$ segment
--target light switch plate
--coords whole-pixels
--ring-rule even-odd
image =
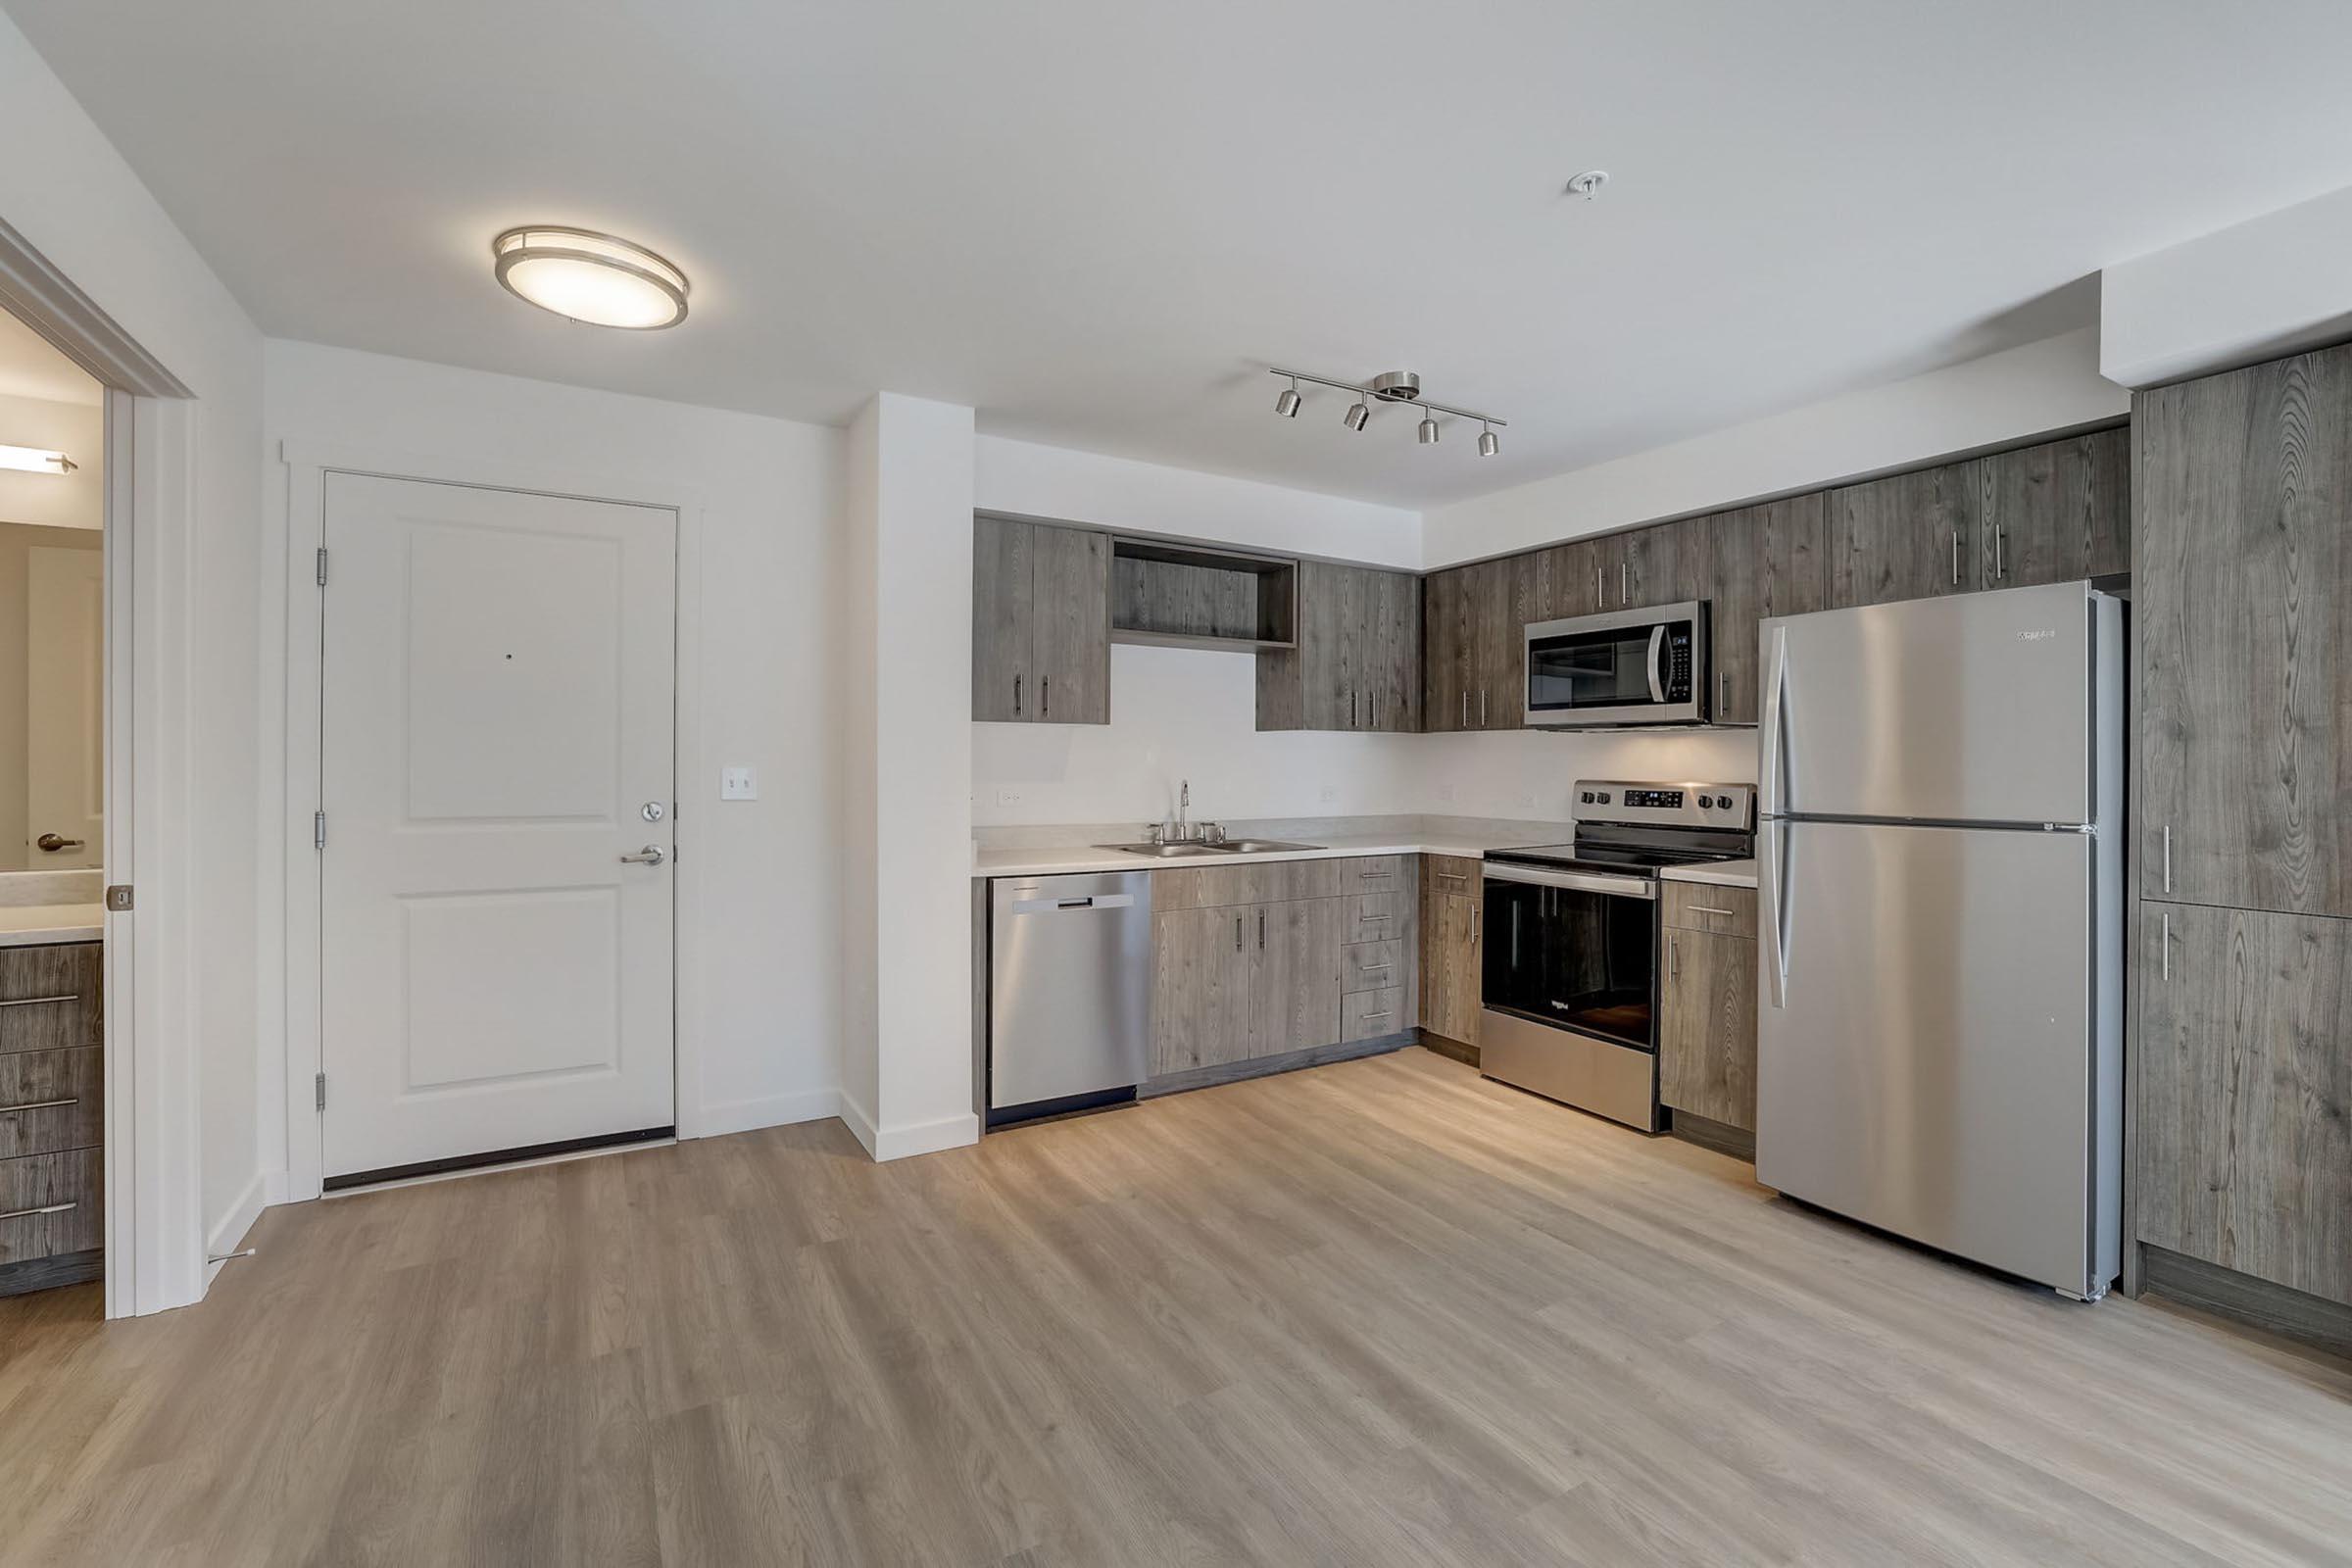
[[[756,771],[749,767],[727,767],[722,769],[720,799],[728,801],[749,801],[759,799]]]

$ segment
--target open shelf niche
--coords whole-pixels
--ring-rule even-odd
[[[1297,560],[1141,539],[1117,538],[1113,544],[1111,570],[1110,640],[1115,643],[1245,652],[1296,647],[1298,567]]]

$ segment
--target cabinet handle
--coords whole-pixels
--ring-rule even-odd
[[[1620,606],[1630,605],[1630,564],[1620,563]]]
[[[1669,981],[1679,979],[1679,939],[1669,935]]]
[[[1013,684],[1013,712],[1016,717],[1020,715],[1022,709],[1022,677],[1016,673]]]
[[[1244,951],[1244,917],[1237,914],[1235,921],[1235,945],[1237,954]]]
[[[1596,564],[1594,568],[1595,580],[1595,590],[1594,603],[1596,611],[1605,601],[1603,566]]]
[[[1996,525],[1995,536],[1995,555],[1996,580],[2005,578],[2007,574],[2005,561],[2005,527]]]
[[[1458,728],[1465,729],[1469,727],[1467,721],[1467,690],[1460,694]]]
[[[1378,972],[1388,972],[1394,969],[1394,964],[1390,963],[1363,966],[1360,972],[1366,975]]]
[[[1362,1021],[1370,1021],[1376,1019],[1386,1019],[1394,1016],[1393,1010],[1381,1010],[1383,1011],[1367,1012],[1360,1015]]]
[[[2161,977],[2169,981],[2170,964],[2169,910],[2161,912],[2161,934],[2160,938],[2162,958],[2161,967]]]
[[[72,1106],[78,1103],[78,1096],[0,1106],[0,1114],[10,1114]]]
[[[1960,536],[1956,528],[1950,534],[1951,545],[1950,556],[1951,584],[1956,585],[1960,584]]]
[[[1396,875],[1395,870],[1384,870],[1366,869],[1359,872],[1359,877],[1363,879],[1383,879],[1392,877]]]
[[[2172,846],[2172,830],[2168,824],[2162,829],[2162,887],[2164,892],[2169,893],[2173,890]]]
[[[1729,917],[1733,916],[1738,912],[1733,909],[1724,907],[1703,906],[1689,906],[1689,912],[1722,915]]]
[[[68,1212],[79,1207],[77,1201],[67,1202],[23,1208],[0,1212],[0,1221]]]
[[[1266,948],[1266,917],[1264,911],[1260,910],[1258,914],[1258,947],[1261,952]]]
[[[1475,905],[1471,911],[1470,944],[1475,947],[1479,941],[1480,931],[1481,910]]]
[[[1041,677],[1041,716],[1050,716],[1050,676]]]
[[[1442,879],[1459,882],[1468,882],[1467,874],[1444,871],[1440,871],[1435,874]]]
[[[1485,728],[1488,724],[1488,699],[1487,692],[1483,687],[1480,693],[1481,703],[1480,728]]]

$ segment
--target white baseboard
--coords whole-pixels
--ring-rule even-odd
[[[275,1206],[291,1201],[290,1173],[282,1170],[264,1173],[265,1192],[264,1200],[266,1206]]]
[[[864,1140],[876,1160],[885,1161],[924,1154],[976,1144],[980,1137],[980,1123],[977,1114],[965,1113],[929,1122],[903,1125],[880,1129],[872,1140]]]
[[[221,1257],[238,1250],[269,1201],[269,1179],[266,1173],[257,1172],[232,1204],[229,1210],[207,1236],[206,1252],[208,1257]],[[207,1288],[223,1264],[208,1263],[202,1275]]]
[[[845,1098],[838,1089],[825,1088],[725,1102],[703,1107],[691,1133],[680,1137],[706,1138],[840,1116]]]
[[[858,1104],[845,1087],[839,1094],[839,1117],[872,1157],[882,1157],[877,1152],[877,1134],[871,1114]]]

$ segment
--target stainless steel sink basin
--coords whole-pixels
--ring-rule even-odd
[[[1235,854],[1316,851],[1327,847],[1320,845],[1281,841],[1250,839],[1246,838],[1228,841],[1220,847]]]
[[[1122,852],[1149,858],[1169,858],[1215,857],[1228,853],[1230,846],[1193,843],[1155,844],[1147,842],[1098,845],[1094,848]]]

